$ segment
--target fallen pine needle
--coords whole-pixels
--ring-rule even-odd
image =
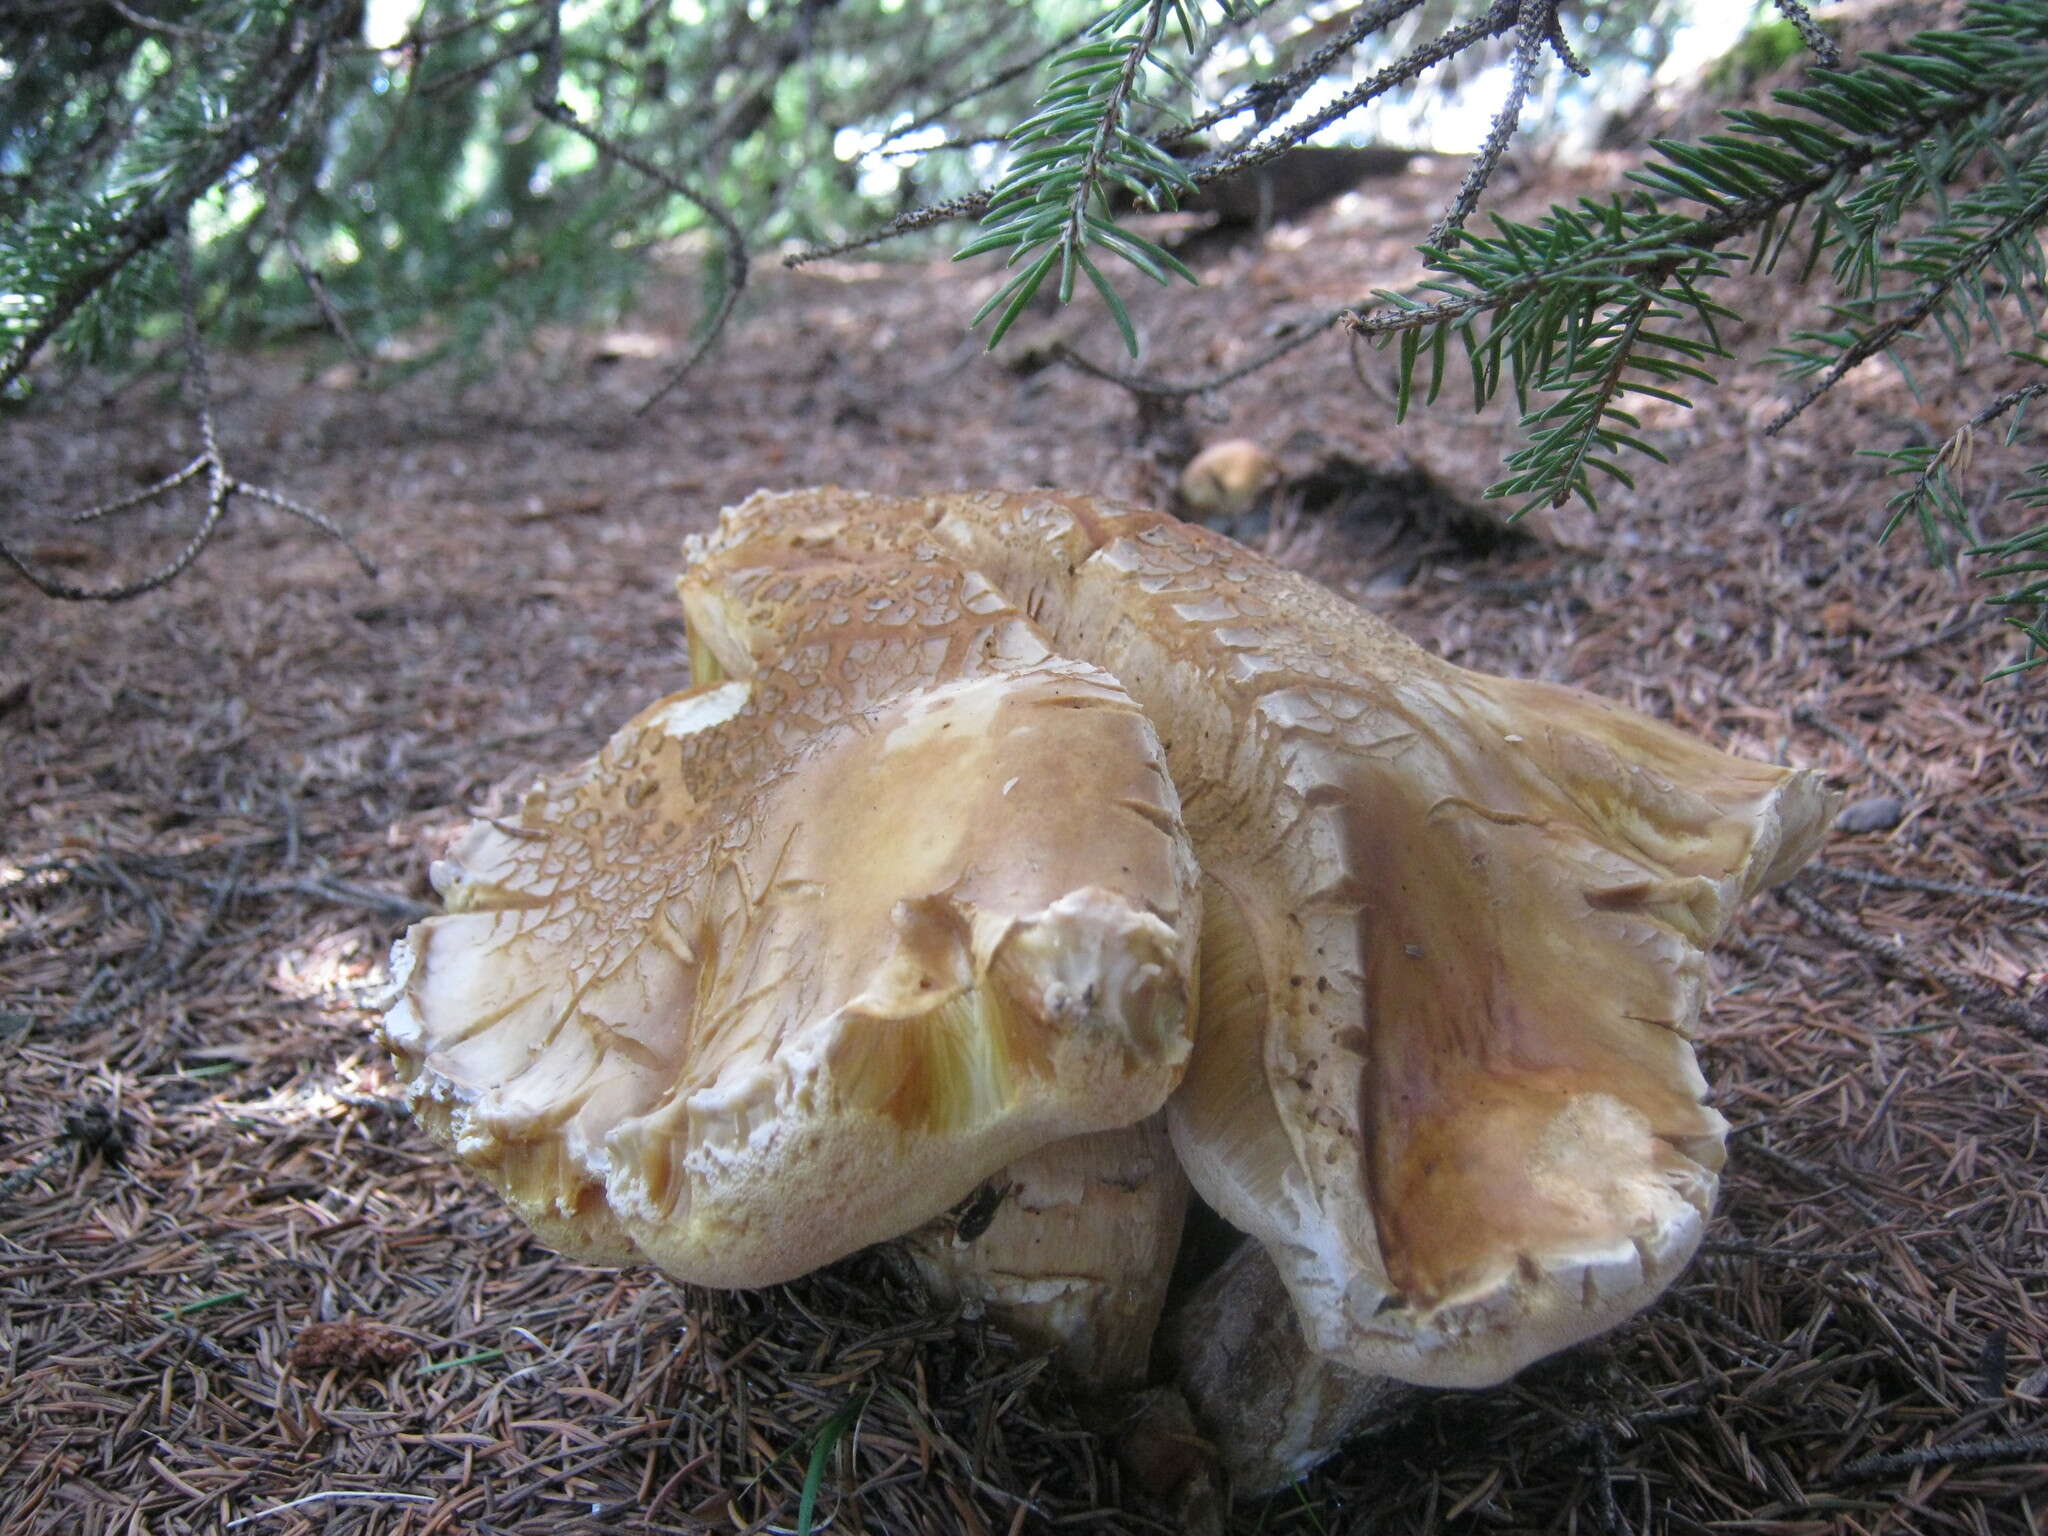
[[[358,1490],[322,1490],[257,1512],[226,1523],[225,1529],[235,1529],[309,1504],[334,1501],[396,1502],[435,1503],[434,1496],[397,1492]]]

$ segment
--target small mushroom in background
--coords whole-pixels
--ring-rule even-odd
[[[423,1121],[501,1186],[541,1234],[576,1253],[653,1260],[683,1278],[735,1286],[784,1279],[866,1243],[898,1237],[937,1295],[986,1308],[1097,1386],[1142,1380],[1191,1185],[1246,1240],[1165,1322],[1159,1356],[1243,1495],[1282,1485],[1426,1387],[1479,1387],[1622,1321],[1663,1291],[1696,1248],[1714,1198],[1725,1130],[1692,1054],[1710,946],[1746,897],[1811,855],[1836,803],[1815,774],[1737,759],[1577,690],[1466,673],[1309,581],[1198,526],[1077,496],[985,494],[906,499],[830,490],[754,496],[690,544],[681,586],[697,689],[645,711],[578,777],[532,795],[516,826],[477,825],[441,879],[452,915],[420,924],[400,953],[404,992],[384,1025]]]
[[[1196,454],[1183,469],[1179,484],[1180,499],[1191,517],[1204,522],[1224,522],[1252,512],[1283,477],[1277,461],[1254,441],[1233,439],[1210,445]]]

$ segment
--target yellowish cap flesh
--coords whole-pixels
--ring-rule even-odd
[[[1106,673],[1052,654],[1030,624],[953,563],[931,558],[909,572],[848,567],[797,577],[783,609],[756,589],[751,618],[776,654],[644,710],[581,772],[530,793],[515,818],[474,824],[436,875],[449,911],[416,926],[399,949],[399,991],[383,1029],[422,1121],[493,1181],[545,1238],[590,1259],[648,1258],[685,1280],[732,1286],[779,1282],[936,1216],[1001,1167],[1051,1141],[1144,1119],[1179,1080],[1188,1052],[1196,874],[1155,733]]]

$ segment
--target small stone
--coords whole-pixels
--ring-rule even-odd
[[[1896,796],[1880,796],[1857,800],[1846,806],[1835,821],[1835,831],[1854,834],[1892,830],[1903,820],[1906,808],[1904,802]]]

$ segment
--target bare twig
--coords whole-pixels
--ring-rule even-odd
[[[1862,884],[1884,889],[1961,896],[2048,911],[2048,896],[1987,886],[1933,880],[1892,874],[1880,871],[1816,863],[1807,866],[1811,873],[1825,877]]]
[[[1216,158],[1224,158],[1246,145],[1294,107],[1306,91],[1369,36],[1384,29],[1421,4],[1423,0],[1380,0],[1374,4],[1360,5],[1345,28],[1293,68],[1271,78],[1256,82],[1228,101],[1160,138],[1161,145],[1168,147],[1189,141],[1213,126],[1251,111],[1254,122]]]
[[[1376,74],[1269,141],[1245,149],[1190,172],[1190,180],[1200,187],[1269,163],[1322,129],[1479,42],[1515,29],[1518,8],[1513,0],[1498,0],[1486,16],[1453,27]],[[868,234],[830,245],[810,247],[783,257],[784,266],[792,268],[858,251],[943,223],[981,216],[988,208],[993,189],[985,188],[960,197],[908,211]]]
[[[1871,1254],[1848,1249],[1804,1249],[1781,1244],[1758,1243],[1733,1240],[1708,1240],[1700,1244],[1697,1251],[1702,1255],[1715,1256],[1764,1258],[1787,1264],[1819,1264],[1823,1263],[1867,1261]]]
[[[1838,68],[1841,63],[1840,51],[1832,40],[1824,32],[1801,0],[1775,0],[1777,7],[1798,33],[1805,47],[1816,56],[1818,63],[1829,68]]]
[[[1515,133],[1542,58],[1558,28],[1555,0],[1521,0],[1508,92],[1453,201],[1427,235],[1424,244],[1442,248],[1455,241],[1489,183]]]
[[[139,28],[182,40],[199,42],[213,46],[233,42],[229,34],[209,28],[199,28],[176,23],[149,15],[120,0],[109,0],[111,7],[130,23]]]
[[[1869,660],[1872,665],[1881,665],[1909,658],[1922,652],[1940,646],[1971,632],[1991,620],[1991,615],[1979,612],[1969,614],[1946,625],[1924,638],[1904,643],[1871,656]],[[2043,392],[2048,392],[2048,387],[2044,387]]]
[[[1796,882],[1778,888],[1777,897],[1808,922],[1849,947],[1874,958],[1891,969],[1944,988],[1986,1014],[2037,1039],[2048,1040],[2048,1013],[2019,999],[2008,998],[1989,983],[1912,954],[1896,941],[1887,941],[1829,909]]]
[[[862,158],[921,153],[929,149],[964,147],[972,140],[917,148],[892,149],[890,145],[911,137],[936,124],[948,113],[976,97],[990,92],[1035,69],[1047,59],[1077,42],[1096,22],[1092,15],[1088,20],[1035,52],[933,106],[919,120],[890,133],[888,139],[871,150],[863,152]]]
[[[276,230],[296,270],[314,302],[324,322],[357,364],[367,367],[371,361],[333,300],[321,275],[306,256],[292,228],[289,217],[278,217],[275,221]],[[266,195],[274,208],[277,204],[273,179],[266,187]]]
[[[1878,1479],[1933,1466],[1960,1466],[2007,1461],[2021,1461],[2048,1458],[2048,1435],[2032,1435],[1978,1439],[1860,1458],[1841,1467],[1832,1480],[1837,1483]]]
[[[907,234],[956,220],[980,217],[987,209],[991,192],[987,188],[946,201],[906,211],[871,232],[827,245],[809,247],[785,256],[782,265],[792,269],[817,261],[834,258],[878,245]]]
[[[1200,186],[1266,164],[1353,112],[1482,41],[1514,30],[1519,12],[1515,0],[1498,0],[1486,15],[1453,27],[1377,73],[1265,143],[1255,145],[1196,171],[1191,178]]]
[[[160,589],[188,569],[219,530],[236,496],[248,496],[302,519],[343,545],[368,577],[375,578],[378,570],[347,532],[326,515],[276,491],[244,481],[230,472],[219,442],[212,407],[212,394],[206,354],[199,337],[189,238],[180,237],[177,247],[181,286],[181,313],[185,359],[184,387],[194,407],[201,441],[200,451],[182,467],[136,492],[64,516],[63,520],[74,524],[97,521],[154,501],[203,476],[207,487],[202,519],[182,548],[168,561],[146,576],[108,588],[85,588],[38,570],[4,538],[0,538],[0,558],[48,597],[72,601],[123,601]]]
[[[289,880],[263,882],[245,887],[246,895],[301,894],[336,905],[351,906],[410,922],[437,914],[440,909],[397,893],[354,884],[323,875]]]
[[[226,1523],[225,1529],[236,1529],[316,1503],[355,1502],[435,1503],[434,1496],[402,1492],[333,1489],[320,1491],[278,1504]]]
[[[631,168],[692,205],[719,228],[724,243],[726,263],[721,294],[695,346],[681,363],[672,368],[653,392],[636,409],[636,414],[645,412],[677,386],[710,352],[721,336],[748,281],[749,263],[745,237],[729,210],[683,182],[672,173],[578,119],[573,111],[559,100],[537,99],[533,104],[538,114],[586,139],[597,151]]]
[[[35,1161],[0,1179],[0,1204],[8,1201],[56,1163],[68,1149],[65,1143],[60,1140]]]
[[[1178,382],[1112,370],[1077,353],[1062,341],[1053,348],[1054,355],[1061,361],[1086,374],[1120,386],[1139,396],[1182,398],[1204,394],[1250,376],[1317,338],[1338,321],[1343,311],[1333,311],[1304,322],[1279,341],[1242,363],[1206,377]]]

